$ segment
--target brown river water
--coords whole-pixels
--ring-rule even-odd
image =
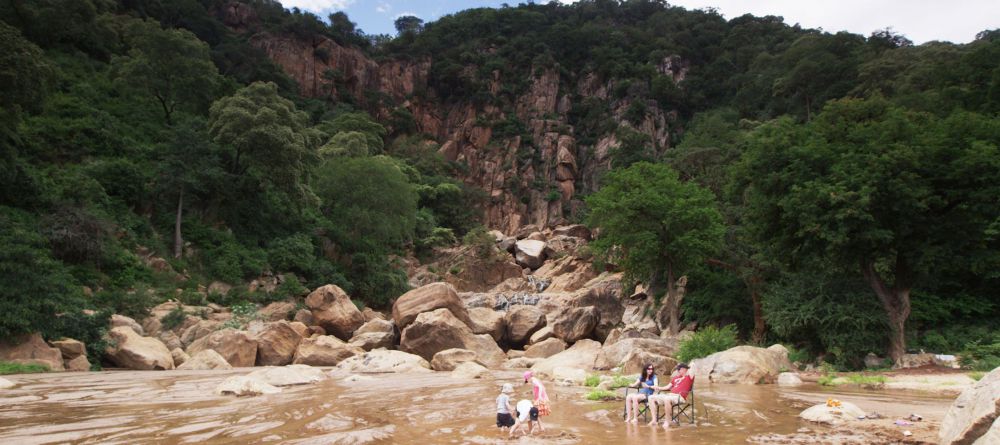
[[[922,414],[926,428],[938,425],[954,398],[906,391],[874,391],[806,385],[794,387],[700,384],[696,386],[697,425],[686,424],[670,429],[622,423],[622,402],[590,402],[583,398],[587,388],[548,385],[553,414],[542,418],[544,433],[509,440],[495,429],[495,399],[503,382],[515,383],[517,389],[513,399],[530,398],[530,388],[518,381],[519,372],[494,370],[492,380],[453,380],[448,373],[374,374],[349,382],[341,374],[316,384],[283,388],[283,393],[254,397],[215,396],[212,391],[225,377],[249,373],[248,368],[228,371],[117,371],[4,376],[19,386],[0,392],[0,444],[291,444],[485,444],[510,443],[575,444],[638,444],[663,443],[704,444],[755,443],[814,443],[820,437],[822,443],[895,443],[884,436],[851,436],[851,432],[829,430],[797,419],[799,411],[833,397],[857,404],[867,412],[877,411],[891,418],[914,412]]]

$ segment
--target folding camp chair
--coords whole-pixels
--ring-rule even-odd
[[[642,415],[644,420],[648,422],[649,412],[648,401],[648,397],[639,402],[639,411],[636,416]],[[640,392],[638,388],[629,387],[625,387],[625,396],[626,401],[629,395],[629,391],[634,388],[636,393]],[[627,406],[623,411],[623,419],[627,420],[626,417],[628,411]]]
[[[679,423],[679,418],[683,416],[685,418],[690,421],[691,424],[694,424],[696,415],[695,410],[695,392],[692,380],[692,387],[684,403],[676,405],[672,405],[671,410],[671,421]]]

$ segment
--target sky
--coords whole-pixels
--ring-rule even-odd
[[[1000,28],[1000,0],[718,0],[671,0],[670,4],[691,9],[716,8],[727,20],[745,14],[782,16],[788,24],[799,24],[805,28],[821,28],[827,32],[847,31],[867,36],[873,31],[889,28],[918,44],[936,40],[964,43],[971,42],[979,31]],[[393,21],[401,15],[414,15],[428,22],[460,10],[478,7],[498,7],[504,3],[515,5],[525,0],[496,1],[492,0],[279,0],[287,8],[296,7],[313,12],[324,18],[331,12],[343,11],[367,34],[395,34]],[[564,4],[574,0],[558,0]]]

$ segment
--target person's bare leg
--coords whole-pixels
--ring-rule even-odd
[[[515,424],[512,426],[508,435],[509,437],[513,437],[515,433],[520,427],[521,424],[520,417],[515,418]]]
[[[544,428],[541,423],[540,419],[540,417],[538,421],[536,421],[538,425],[539,432],[544,432]]]
[[[657,406],[658,402],[657,398],[648,397],[647,405],[649,408],[651,417],[651,421],[647,424],[654,427],[657,422]]]

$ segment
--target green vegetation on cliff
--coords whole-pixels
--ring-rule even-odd
[[[736,326],[741,336],[756,342],[783,341],[840,366],[859,367],[866,352],[967,351],[980,368],[994,361],[1000,306],[997,302],[1000,220],[996,181],[1000,174],[1000,30],[984,31],[969,45],[932,42],[917,46],[888,30],[864,36],[791,27],[779,17],[739,16],[728,21],[712,10],[690,11],[655,0],[589,0],[463,11],[426,24],[403,16],[397,37],[365,35],[341,12],[322,19],[268,0],[27,0],[0,3],[0,290],[0,338],[31,330],[93,340],[110,311],[139,316],[157,301],[177,295],[202,301],[197,287],[217,280],[238,284],[267,272],[298,276],[273,294],[251,293],[239,285],[229,296],[207,295],[218,303],[263,302],[301,294],[302,288],[335,282],[364,304],[385,305],[407,288],[399,256],[454,242],[477,226],[483,195],[457,179],[467,166],[446,161],[420,134],[415,112],[372,90],[363,98],[345,95],[347,76],[333,71],[339,101],[299,97],[297,85],[250,40],[265,33],[294,37],[315,47],[328,38],[378,59],[430,60],[429,79],[412,94],[425,107],[465,104],[496,107],[504,116],[482,116],[497,142],[522,137],[518,159],[533,166],[541,161],[515,103],[541,74],[554,73],[569,94],[560,132],[574,136],[581,168],[601,138],[616,136],[602,181],[575,184],[577,196],[591,194],[579,213],[603,229],[595,247],[636,279],[666,288],[666,302],[679,301],[674,280],[687,275],[686,294],[673,322]],[[666,116],[666,138],[655,138],[641,123],[650,115]],[[547,201],[561,197],[543,181],[538,188]],[[238,2],[247,15],[225,19]]]

